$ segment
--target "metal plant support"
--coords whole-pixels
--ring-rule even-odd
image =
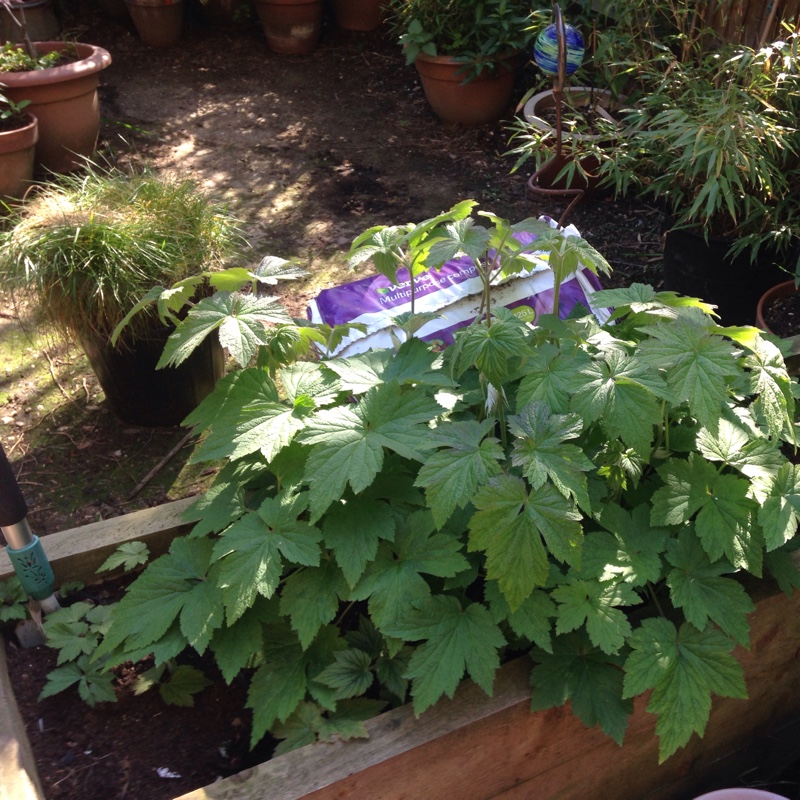
[[[573,209],[584,197],[586,193],[585,189],[571,188],[558,189],[544,188],[539,185],[539,179],[542,174],[546,174],[552,169],[552,165],[557,164],[561,161],[562,153],[562,106],[564,95],[564,87],[567,75],[566,70],[567,53],[566,34],[566,28],[561,10],[558,4],[554,4],[553,9],[558,45],[557,55],[558,63],[558,72],[554,77],[553,90],[556,119],[555,127],[556,133],[556,142],[554,155],[531,175],[527,185],[528,193],[532,193],[546,197],[554,197],[562,199],[572,198],[562,214],[558,221],[559,227],[563,227],[569,214]]]

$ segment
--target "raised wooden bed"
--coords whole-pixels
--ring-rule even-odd
[[[367,723],[370,739],[341,743],[311,745],[182,796],[179,800],[362,800],[490,800],[584,800],[590,796],[609,800],[678,800],[699,794],[713,777],[741,775],[748,763],[756,763],[767,733],[800,711],[800,593],[789,597],[776,591],[761,598],[751,620],[751,650],[737,652],[744,665],[750,700],[716,698],[706,733],[659,767],[653,716],[645,713],[646,699],[638,698],[622,749],[598,729],[588,729],[565,708],[530,714],[527,659],[507,663],[498,674],[492,699],[470,682],[465,682],[452,701],[443,701],[416,719],[409,705],[387,712]],[[191,501],[178,502],[48,536],[43,541],[58,580],[96,580],[95,569],[122,541],[146,540],[155,554],[164,551],[172,537],[188,529],[180,516]],[[39,800],[43,797],[0,647],[0,797],[16,800]],[[12,574],[6,553],[0,553],[0,579]]]

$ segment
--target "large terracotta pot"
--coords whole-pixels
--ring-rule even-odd
[[[293,55],[312,53],[319,43],[323,13],[322,0],[256,0],[255,5],[269,48],[275,53]]]
[[[364,31],[371,31],[377,29],[383,21],[383,0],[333,0],[333,8],[337,26],[345,30]]]
[[[174,46],[180,39],[183,26],[183,15],[184,5],[182,0],[124,0],[140,39],[145,45],[156,48],[166,48]]]
[[[100,115],[97,91],[99,72],[111,63],[111,55],[102,48],[82,43],[70,44],[62,42],[36,42],[37,50],[43,54],[72,47],[76,48],[79,61],[41,70],[0,74],[0,81],[6,85],[5,93],[13,102],[32,101],[26,109],[37,117],[39,125],[39,141],[36,148],[36,165],[43,170],[58,173],[69,172],[81,166],[84,158],[91,156],[95,148],[100,126]]]
[[[512,56],[500,63],[494,72],[485,71],[477,78],[464,83],[465,65],[448,56],[429,56],[421,53],[416,58],[415,65],[420,76],[425,96],[433,111],[442,121],[467,127],[476,127],[499,119],[509,104],[513,90],[516,61],[516,57]]]
[[[30,185],[33,177],[35,144],[38,140],[38,124],[35,116],[27,113],[27,123],[22,127],[7,131],[0,130],[0,201],[5,201],[22,198],[25,192]]]

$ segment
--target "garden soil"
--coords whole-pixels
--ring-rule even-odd
[[[105,16],[97,8],[67,3],[66,36],[108,48],[114,63],[101,75],[102,128],[98,160],[121,166],[146,163],[159,172],[196,178],[209,193],[227,203],[246,228],[253,265],[268,254],[296,259],[310,270],[309,280],[280,289],[291,314],[304,315],[307,302],[321,289],[348,280],[345,255],[353,238],[371,225],[420,221],[468,198],[512,221],[548,213],[557,218],[567,205],[561,200],[526,196],[527,167],[513,174],[506,127],[515,109],[508,107],[505,121],[472,130],[444,127],[429,110],[416,76],[386,28],[370,33],[341,32],[328,20],[320,47],[311,56],[283,57],[270,53],[255,20],[233,23],[210,19],[206,7],[188,5],[183,41],[170,50],[152,50],[140,43],[129,20]],[[28,499],[33,530],[43,535],[203,491],[212,472],[185,466],[192,449],[182,429],[137,429],[116,423],[80,350],[44,335],[23,304],[0,289],[0,338],[17,336],[20,358],[0,372],[0,438]],[[35,703],[52,655],[10,647],[9,662],[47,797],[62,800],[157,800],[173,797],[237,770],[247,763],[248,716],[242,709],[243,687],[226,688],[220,683],[200,695],[194,708],[169,709],[152,693],[132,698],[129,673],[120,675],[120,703],[88,710],[68,693]],[[617,201],[607,195],[580,204],[568,219],[612,264],[615,274],[603,284],[618,287],[638,280],[660,286],[661,214],[653,207]],[[540,78],[530,65],[519,75],[515,103]],[[45,372],[47,387],[32,379],[35,369]]]

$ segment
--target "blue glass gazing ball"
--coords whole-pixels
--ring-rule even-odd
[[[547,26],[538,36],[535,43],[533,53],[535,62],[546,75],[558,75],[558,39],[556,26],[554,23]],[[566,75],[571,75],[578,69],[582,62],[585,50],[583,37],[579,30],[570,25],[565,25],[566,63]]]

